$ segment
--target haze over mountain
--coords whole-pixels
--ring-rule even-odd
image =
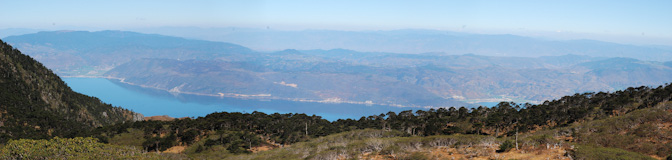
[[[192,40],[175,37],[120,31],[87,32],[83,31],[57,31],[6,37],[7,41],[39,60],[62,76],[101,76],[117,78],[127,83],[176,92],[244,98],[327,102],[366,103],[406,106],[430,106],[434,107],[461,106],[467,103],[510,101],[539,103],[543,101],[578,92],[611,91],[637,85],[662,85],[672,78],[672,69],[668,62],[646,61],[629,58],[618,58],[586,56],[621,48],[630,48],[631,54],[650,55],[659,60],[664,60],[668,53],[648,54],[657,49],[590,41],[546,41],[514,36],[478,35],[474,37],[491,37],[488,43],[516,44],[517,39],[523,39],[520,45],[527,43],[531,46],[544,46],[550,50],[565,50],[573,46],[578,53],[559,56],[509,57],[468,54],[453,55],[444,53],[409,54],[378,52],[363,52],[344,49],[322,50],[295,50],[291,49],[274,52],[258,52],[232,43]],[[420,37],[435,33],[430,30],[418,35],[417,31],[397,32],[386,32],[391,37],[402,35],[407,36],[415,34]],[[457,42],[472,43],[471,39],[457,40]],[[598,48],[593,50],[585,51],[576,48]],[[490,45],[497,47],[512,47],[512,45]],[[546,45],[563,43],[568,45]],[[527,49],[519,45],[521,51]],[[475,35],[456,35],[470,37]]]
[[[363,31],[315,30],[309,30],[291,31],[232,27],[220,28],[174,27],[144,28],[130,29],[134,32],[164,35],[211,41],[235,43],[259,51],[278,51],[287,49],[308,50],[316,50],[347,49],[365,52],[414,53],[437,53],[453,55],[458,55],[470,53],[480,55],[506,57],[524,57],[557,56],[571,54],[598,57],[625,57],[643,60],[672,61],[672,46],[658,45],[636,45],[616,43],[586,39],[558,40],[536,38],[510,34],[483,34],[449,31],[415,29],[393,30]],[[36,29],[17,29],[0,29],[0,36],[17,36],[36,33],[40,31]]]
[[[12,36],[5,38],[6,41],[16,47],[40,61],[53,70],[62,76],[99,75],[114,67],[134,59],[147,58],[201,59],[224,59],[235,60],[245,58],[247,53],[253,52],[247,48],[237,45],[228,43],[207,41],[191,40],[175,37],[119,31],[101,31],[97,32],[75,31],[55,31],[53,32],[41,32],[33,34],[28,34],[20,36]]]
[[[260,51],[275,51],[287,49],[308,50],[318,49],[327,50],[340,48],[366,52],[415,53],[437,52],[446,54],[457,55],[471,53],[479,55],[513,57],[524,57],[555,56],[571,54],[598,57],[625,57],[645,60],[668,61],[672,60],[672,50],[668,47],[643,46],[623,44],[584,39],[570,40],[554,40],[534,38],[509,34],[480,34],[448,31],[415,29],[372,31],[307,30],[295,31],[268,30],[243,28],[192,28],[164,27],[166,28],[134,29],[140,32],[225,42],[236,43]]]
[[[43,30],[37,29],[19,28],[3,28],[5,29],[0,29],[0,38],[4,39],[5,37],[12,36],[16,36],[20,35],[38,33],[36,32],[45,31]]]

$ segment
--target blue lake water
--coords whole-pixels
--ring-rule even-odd
[[[167,115],[173,117],[197,117],[206,115],[215,112],[245,112],[249,113],[255,111],[263,112],[269,114],[276,113],[304,113],[310,115],[317,115],[331,121],[339,119],[348,119],[346,118],[358,119],[363,116],[377,115],[391,111],[397,112],[418,108],[405,108],[377,105],[349,104],[334,104],[277,100],[262,101],[258,100],[251,100],[182,94],[175,94],[161,90],[151,89],[121,83],[116,80],[111,80],[100,78],[62,78],[74,91],[101,99],[103,102],[129,109],[135,112],[141,113],[146,116]]]

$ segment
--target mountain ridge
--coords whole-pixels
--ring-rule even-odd
[[[9,43],[41,61],[60,74],[64,76],[93,75],[99,75],[116,66],[134,59],[143,58],[164,58],[187,59],[218,59],[235,60],[247,57],[251,50],[242,46],[230,43],[196,40],[192,40],[176,37],[151,34],[143,34],[134,32],[122,31],[99,31],[95,32],[81,31],[53,31],[49,32],[41,32],[17,36],[10,36],[4,39]]]
[[[652,61],[659,60],[668,61],[672,60],[672,51],[669,46],[665,47],[645,46],[582,39],[574,40],[552,40],[507,34],[487,34],[465,33],[451,31],[407,29],[383,31],[350,31],[316,30],[287,31],[235,28],[213,28],[209,29],[189,28],[160,28],[149,30],[136,29],[139,32],[169,35],[235,43],[257,50],[273,52],[290,48],[300,50],[309,50],[320,49],[327,50],[339,48],[345,48],[365,52],[417,53],[442,52],[449,54],[459,54],[472,53],[490,56],[520,56],[525,57],[556,56],[568,54],[586,55],[596,57],[627,57]],[[602,47],[585,47],[591,45],[598,45]],[[201,34],[207,30],[207,34]]]

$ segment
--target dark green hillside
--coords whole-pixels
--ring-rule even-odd
[[[99,99],[74,92],[55,74],[40,63],[0,40],[0,140],[2,144],[10,139],[23,138],[46,138],[55,136],[68,137],[73,137],[87,132],[94,127],[122,122],[142,119],[142,115],[103,103]]]

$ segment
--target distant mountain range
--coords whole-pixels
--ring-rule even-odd
[[[136,32],[181,37],[203,40],[234,43],[248,47],[254,50],[268,52],[290,49],[303,50],[329,50],[342,48],[365,52],[413,53],[437,53],[453,55],[472,54],[503,57],[524,57],[557,56],[570,54],[577,55],[585,55],[595,57],[624,57],[652,61],[672,61],[672,46],[654,45],[631,45],[585,39],[567,40],[553,40],[536,38],[507,34],[481,34],[434,30],[413,29],[373,31],[352,31],[318,30],[287,31],[267,29],[238,28],[234,27],[217,28],[177,27],[161,27],[157,28],[132,29]],[[40,30],[15,28],[13,29],[0,29],[0,37],[15,36],[32,33],[36,33]]]
[[[222,59],[237,60],[244,57],[252,51],[247,48],[237,45],[228,43],[207,41],[191,40],[175,37],[136,33],[132,32],[112,31],[89,32],[83,31],[57,31],[53,32],[41,32],[33,34],[28,34],[20,36],[12,36],[5,38],[6,41],[44,63],[47,66],[63,76],[92,75],[99,75],[112,68],[134,59],[145,58],[197,59]]]
[[[140,32],[216,41],[235,43],[260,51],[275,51],[287,49],[308,50],[318,49],[327,50],[342,48],[365,52],[417,53],[440,53],[458,55],[470,53],[480,55],[506,57],[514,56],[521,57],[557,56],[571,54],[598,57],[625,57],[643,60],[666,61],[672,61],[672,46],[642,46],[622,44],[583,39],[575,40],[549,40],[506,34],[495,35],[491,34],[476,34],[446,31],[413,29],[381,31],[344,31],[322,30],[283,31],[268,29],[228,28],[192,28],[168,27],[165,28],[137,29]]]
[[[458,55],[439,52],[416,54],[407,54],[380,52],[366,52],[344,49],[318,50],[298,50],[290,49],[273,52],[258,52],[236,44],[187,39],[175,37],[119,31],[106,31],[94,32],[72,31],[47,32],[7,37],[7,41],[63,76],[101,76],[118,78],[128,83],[176,92],[259,99],[282,99],[302,101],[366,103],[406,106],[431,106],[436,107],[470,105],[466,103],[510,101],[525,102],[540,102],[579,92],[612,91],[630,86],[651,85],[656,86],[669,82],[672,77],[672,62],[662,62],[672,55],[668,50],[585,40],[577,41],[546,41],[510,35],[476,35],[453,33],[441,35],[433,31],[409,31],[374,32],[370,34],[398,37],[399,41],[428,40],[417,44],[433,44],[435,39],[442,40],[454,38],[452,43],[440,43],[433,46],[459,46],[463,48]],[[375,48],[379,38],[351,37],[352,41]],[[484,56],[495,54],[486,50],[507,52],[524,57]],[[333,37],[346,39],[350,33],[335,33]],[[395,45],[390,42],[382,43],[394,47],[412,48],[401,44]],[[475,54],[464,54],[478,48],[483,49]],[[288,38],[287,43],[305,43]],[[659,61],[646,61],[641,59],[655,59]],[[638,59],[617,57],[637,57]],[[316,42],[304,42],[308,45]],[[432,35],[438,38],[427,38]]]

